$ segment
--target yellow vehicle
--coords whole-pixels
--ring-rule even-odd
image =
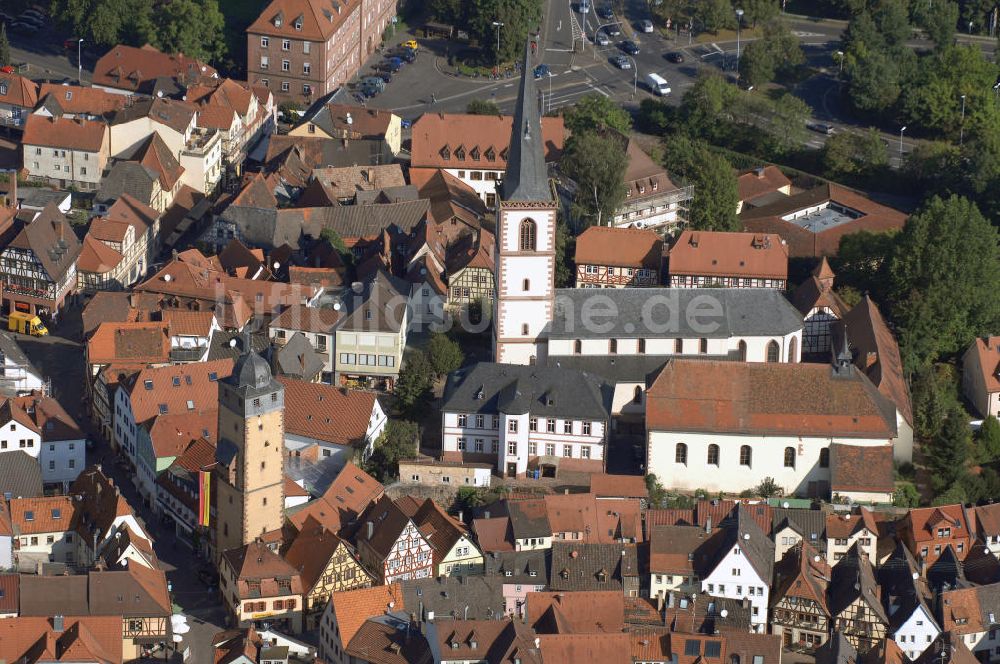
[[[8,323],[8,330],[34,336],[43,336],[48,334],[48,330],[37,315],[23,312],[14,311],[10,313]]]
[[[415,50],[419,48],[418,42],[412,39],[402,43],[401,46],[405,48],[409,48]]]

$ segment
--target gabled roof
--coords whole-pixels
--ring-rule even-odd
[[[434,500],[427,498],[412,517],[413,522],[425,537],[433,549],[435,564],[439,564],[457,543],[464,537],[468,540],[473,548],[477,549],[464,524],[448,514],[437,505]]]
[[[647,425],[650,430],[671,431],[709,431],[715,433],[793,433],[801,435],[830,435],[891,440],[896,434],[894,408],[855,367],[850,377],[836,376],[830,366],[825,364],[725,362],[671,359],[647,393]]]
[[[412,126],[412,167],[417,168],[481,169],[502,170],[507,168],[508,153],[513,127],[513,116],[492,116],[461,114],[425,113]],[[562,151],[564,128],[562,118],[544,118],[541,122],[545,161],[557,161]],[[472,155],[475,148],[480,158],[476,160]]]
[[[18,613],[19,609],[19,574],[15,573],[0,574],[0,614]]]
[[[739,200],[746,202],[771,193],[778,192],[781,188],[791,187],[791,182],[777,166],[770,165],[748,171],[737,177],[737,186]]]
[[[1000,615],[1000,583],[940,592],[939,596],[941,627],[944,631],[959,634],[967,634],[983,632],[997,626]]]
[[[831,615],[837,617],[854,601],[860,599],[869,606],[872,612],[883,624],[888,625],[889,619],[880,600],[879,587],[875,579],[872,564],[861,552],[860,544],[856,542],[832,569],[831,583],[829,587],[828,604]]]
[[[849,538],[864,529],[873,534],[878,534],[878,528],[872,512],[864,507],[860,507],[857,513],[828,514],[826,518],[826,533],[828,539],[842,539]]]
[[[913,415],[910,394],[904,375],[899,348],[894,336],[874,301],[866,294],[861,302],[844,315],[843,319],[850,344],[855,353],[854,362],[869,378],[879,391],[894,403],[904,420],[912,425]]]
[[[736,518],[725,523],[723,527],[723,538],[714,548],[714,556],[706,562],[708,569],[715,569],[738,546],[743,556],[750,562],[758,577],[766,582],[772,579],[774,562],[774,544],[753,518],[749,509],[743,505],[738,505],[736,513]]]
[[[65,217],[53,203],[49,203],[35,219],[29,223],[21,225],[20,229],[8,246],[14,248],[32,252],[41,264],[48,278],[57,284],[76,262],[81,249],[80,243]]]
[[[0,94],[0,104],[22,107],[29,110],[35,107],[39,98],[39,90],[38,85],[28,78],[14,73],[0,73],[0,90],[4,94]]]
[[[26,395],[7,398],[0,401],[0,427],[12,421],[17,421],[40,435],[43,442],[48,442],[84,439],[85,435],[80,429],[75,421],[56,399],[42,395],[39,391]]]
[[[356,134],[368,138],[380,138],[384,137],[395,115],[390,111],[364,107],[330,103],[322,105],[311,115],[303,119],[296,128],[310,124],[314,124],[325,132],[330,138],[341,138]]]
[[[387,557],[406,528],[413,521],[399,505],[387,496],[383,496],[376,501],[372,502],[359,518],[362,527],[357,531],[355,541],[359,545],[363,540],[376,555],[383,559]],[[374,526],[370,537],[364,526],[369,522]],[[423,540],[430,542],[424,534],[420,533]]]
[[[627,158],[627,166],[623,178],[627,189],[626,202],[643,198],[648,198],[678,189],[676,185],[671,181],[665,169],[654,161],[639,145],[631,136],[626,139],[625,151]]]
[[[993,336],[989,337],[977,337],[970,348],[974,348],[974,352],[978,355],[979,365],[981,371],[986,392],[990,394],[1000,392],[1000,336]]]
[[[649,269],[659,273],[663,256],[663,239],[652,230],[591,226],[576,238],[575,261],[576,265],[601,265]]]
[[[156,364],[168,362],[170,347],[169,326],[161,322],[106,322],[99,325],[87,343],[87,357],[91,364],[108,364],[116,362],[127,362],[135,364]]]
[[[370,618],[379,616],[391,610],[402,611],[407,610],[399,582],[385,585],[342,592],[333,592],[330,601],[340,634],[341,643],[346,644],[350,642],[364,623]]]
[[[92,78],[93,85],[134,91],[147,90],[159,78],[175,78],[185,81],[194,80],[202,76],[217,76],[216,70],[206,64],[182,54],[171,55],[163,53],[148,44],[142,47],[134,47],[122,45],[115,46],[97,61]]]
[[[830,567],[814,547],[803,541],[789,549],[775,567],[775,578],[770,598],[771,606],[775,605],[785,597],[790,596],[811,600],[829,617],[829,609],[827,603],[827,590],[831,575]]]
[[[149,138],[142,142],[139,148],[133,155],[133,159],[155,172],[160,180],[161,186],[164,191],[172,191],[175,185],[185,171],[158,133],[154,131]]]
[[[576,634],[599,633],[608,634],[619,633],[624,630],[625,606],[624,597],[620,591],[611,590],[607,591],[582,591],[569,593],[555,592],[528,592],[525,599],[525,620],[539,634],[549,634],[566,633]]]
[[[55,148],[93,153],[100,153],[107,145],[108,127],[104,122],[81,119],[68,119],[42,116],[33,114],[28,116],[25,122],[22,144],[26,146],[35,146]]]
[[[780,529],[790,527],[811,545],[816,546],[827,539],[826,528],[826,515],[822,510],[814,509],[782,508],[772,508],[772,524],[771,533],[776,536]]]
[[[75,506],[71,497],[67,496],[54,496],[34,498],[13,498],[9,501],[11,522],[13,526],[15,535],[27,535],[47,533],[66,532],[73,530],[71,525]]]
[[[830,456],[829,460],[831,477],[830,486],[832,492],[868,492],[890,494],[895,490],[894,478],[893,449],[892,445],[874,446],[858,446],[841,443],[831,443],[830,448]]]
[[[97,664],[119,664],[123,663],[122,650],[122,617],[110,616],[75,616],[61,612],[62,624],[60,631],[56,631],[53,617],[47,616],[10,618],[0,621],[0,660],[11,662],[87,662]]]
[[[304,592],[308,593],[319,581],[329,562],[339,548],[343,547],[349,556],[354,557],[354,553],[346,543],[334,534],[326,530],[315,520],[309,518],[284,554],[285,561],[292,567],[298,570],[301,576]]]
[[[247,30],[249,34],[256,35],[260,34],[323,42],[330,38],[361,4],[358,0],[337,0],[329,2],[318,0],[273,0],[260,14]]]
[[[211,361],[145,368],[124,386],[130,395],[132,413],[138,424],[158,415],[177,414],[190,414],[218,410],[218,381],[228,377],[233,370],[233,363],[229,360]]]
[[[128,96],[109,92],[97,87],[87,87],[62,83],[41,83],[37,98],[42,99],[50,95],[57,104],[62,113],[69,114],[84,114],[96,116],[106,116],[127,106]]]
[[[724,535],[721,529],[707,529],[691,525],[658,525],[649,527],[649,569],[651,573],[666,574],[695,575],[701,577],[711,571],[708,567],[709,561],[715,559],[717,548],[723,543]]]
[[[577,591],[614,590],[621,593],[625,577],[638,577],[640,573],[636,544],[613,544],[577,543],[554,541],[552,545],[552,560],[549,584],[552,591]]]
[[[962,506],[957,504],[934,507],[916,508],[909,510],[904,519],[904,527],[917,543],[936,539],[936,528],[941,527],[947,527],[951,529],[953,538],[972,536],[967,519],[966,513]]]
[[[283,595],[300,595],[304,592],[301,576],[296,568],[291,565],[261,542],[252,542],[243,546],[226,551],[222,557],[233,571],[237,587],[237,596],[242,599]],[[278,581],[288,581],[288,588],[282,588]]]
[[[364,165],[313,169],[309,186],[318,185],[322,189],[329,203],[320,203],[324,205],[337,203],[342,199],[353,199],[358,192],[406,186],[406,182],[400,164],[384,164],[380,165]],[[304,201],[297,207],[309,207]],[[303,193],[303,198],[308,196],[308,191]]]
[[[352,462],[348,462],[334,480],[322,497],[306,504],[299,509],[287,512],[287,518],[297,528],[301,528],[310,516],[332,532],[340,533],[343,528],[351,523],[365,510],[369,503],[383,495],[384,487],[376,480],[362,470]]]
[[[717,276],[733,276],[749,278],[786,280],[788,275],[788,248],[778,235],[728,232],[695,231],[684,230],[670,249],[669,271],[671,275]]]
[[[979,658],[970,651],[964,640],[957,634],[942,632],[929,644],[917,658],[913,660],[914,664],[976,664],[980,662]]]
[[[0,454],[0,496],[10,493],[11,497],[37,497],[42,495],[42,484],[41,467],[37,460],[22,450],[18,449]],[[0,530],[7,529],[10,525],[10,515],[4,510],[0,510]]]

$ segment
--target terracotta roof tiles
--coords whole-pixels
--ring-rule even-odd
[[[786,193],[790,193],[791,182],[777,166],[771,165],[751,170],[740,175],[737,179],[738,196],[740,201],[750,201],[763,195],[787,189]]]
[[[332,609],[336,618],[342,644],[349,644],[363,624],[370,618],[385,614],[391,603],[394,610],[405,611],[403,591],[397,582],[392,584],[343,592],[334,592],[331,596]]]
[[[70,496],[54,496],[37,498],[14,498],[9,501],[12,522],[16,535],[27,535],[48,533],[65,532],[73,530],[71,524],[75,507],[73,500]]]
[[[79,119],[52,118],[32,114],[26,119],[22,141],[23,146],[35,146],[73,150],[91,153],[99,153],[108,147],[108,127],[104,122]]]
[[[669,270],[671,276],[677,275],[734,276],[738,277],[788,280],[788,248],[781,238],[774,234],[737,233],[684,230],[670,249]]]
[[[659,272],[663,255],[663,242],[659,235],[650,230],[617,228],[598,226],[592,226],[577,237],[575,259],[576,265],[603,265],[649,269]]]
[[[217,75],[215,69],[196,59],[180,54],[173,55],[163,53],[151,46],[133,47],[119,44],[106,53],[96,62],[92,81],[95,86],[107,87],[137,91],[158,78],[177,78],[183,80],[189,80],[197,77]]]
[[[895,487],[893,479],[893,446],[889,445],[871,447],[832,443],[830,447],[830,456],[829,460],[831,477],[830,487],[833,492],[859,492],[892,493]]]
[[[513,117],[508,115],[498,116],[459,114],[425,113],[412,125],[412,166],[416,168],[430,167],[441,168],[505,170],[508,150],[512,131]],[[544,117],[541,122],[546,161],[557,161],[563,149],[564,129],[562,118]]]
[[[89,364],[108,364],[118,362],[140,363],[149,364],[164,363],[169,360],[170,342],[168,325],[161,322],[109,322],[100,324],[89,340],[87,346],[87,355]]]

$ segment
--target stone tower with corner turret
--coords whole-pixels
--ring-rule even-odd
[[[556,219],[557,203],[547,177],[539,100],[531,68],[531,45],[529,41],[525,48],[524,63],[512,130],[507,166],[498,195],[496,246],[496,296],[494,308],[494,360],[501,363],[524,364],[544,363],[546,354],[546,333],[554,312]]]
[[[283,522],[284,492],[284,387],[272,377],[268,362],[250,349],[249,338],[245,336],[243,354],[238,358],[232,374],[219,383],[218,441],[216,455],[216,518],[214,526],[217,560],[227,550],[248,544],[267,532],[281,529]]]

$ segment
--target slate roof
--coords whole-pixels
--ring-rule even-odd
[[[555,315],[547,334],[551,339],[632,338],[727,338],[737,336],[772,336],[785,335],[803,328],[802,316],[777,290],[757,288],[733,289],[677,289],[624,288],[600,290],[600,300],[586,305],[587,301],[597,297],[592,289],[555,289]],[[691,311],[711,311],[705,304],[706,296],[718,300],[719,314],[688,316]],[[669,317],[671,311],[676,325],[665,325]],[[653,309],[656,313],[650,316],[651,303],[658,303]],[[696,329],[691,327],[692,321],[700,322]],[[588,321],[583,317],[585,311],[592,319]]]
[[[534,77],[528,73],[533,70],[531,56],[532,52],[530,39],[526,41],[519,89],[512,126],[507,167],[504,173],[501,188],[503,201],[547,201],[553,198],[552,191],[549,187],[545,159],[545,143]]]
[[[505,614],[503,587],[504,583],[513,583],[503,577],[471,575],[459,575],[399,582],[406,607],[422,607],[423,615],[417,618],[426,620],[432,612],[435,621],[449,617],[463,620],[467,618],[471,620],[496,620]]]
[[[96,201],[101,202],[108,202],[116,199],[125,192],[139,200],[148,202],[152,200],[153,185],[159,178],[159,174],[153,169],[140,163],[132,161],[117,161],[102,179],[100,188],[96,195]]]
[[[871,562],[862,554],[859,544],[855,543],[840,561],[833,566],[828,598],[829,609],[833,617],[840,615],[851,603],[860,598],[870,607],[875,616],[884,624],[888,625],[889,619],[879,598],[879,588],[875,578]]]
[[[9,245],[14,248],[31,251],[40,262],[48,278],[57,283],[75,263],[81,249],[80,243],[65,217],[53,203],[49,203],[31,223],[23,224]]]
[[[638,577],[640,573],[637,549],[636,545],[626,544],[575,543],[556,541],[552,543],[552,558],[550,578],[550,588],[555,591],[622,590],[624,577]]]
[[[896,436],[895,407],[852,365],[850,376],[837,376],[829,365],[790,363],[740,363],[673,359],[669,361],[647,394],[646,420],[649,430],[682,431],[709,431],[715,433],[794,433],[804,435],[829,435],[890,440]]]
[[[942,632],[934,639],[916,659],[912,660],[916,664],[978,664],[981,660],[971,652],[960,635],[946,632]]]
[[[577,419],[608,420],[610,412],[611,387],[597,376],[558,367],[524,366],[481,362],[448,375],[442,412],[531,414],[541,417],[563,417]]]
[[[305,381],[311,381],[317,379],[325,366],[324,358],[314,349],[310,341],[300,332],[295,332],[284,344],[270,348],[271,364],[276,376],[282,376]]]
[[[6,496],[32,498],[42,495],[42,485],[41,468],[37,460],[21,450],[14,450],[0,454],[0,496]]]
[[[772,508],[772,527],[771,532],[775,534],[787,525],[797,532],[805,540],[815,546],[827,539],[826,532],[826,513],[821,510],[792,508]]]
[[[749,561],[760,578],[766,582],[772,579],[774,562],[774,544],[753,518],[749,509],[743,505],[738,505],[736,514],[736,518],[723,524],[723,537],[714,550],[714,556],[706,562],[709,569],[714,569],[735,546],[739,546],[745,557]]]
[[[503,578],[505,583],[512,584],[535,585],[548,585],[548,576],[550,551],[542,550],[527,550],[523,551],[494,551],[484,554],[484,576],[494,576]]]
[[[855,664],[858,660],[858,653],[856,649],[842,632],[836,630],[825,643],[816,649],[815,655],[816,659],[816,664]]]

